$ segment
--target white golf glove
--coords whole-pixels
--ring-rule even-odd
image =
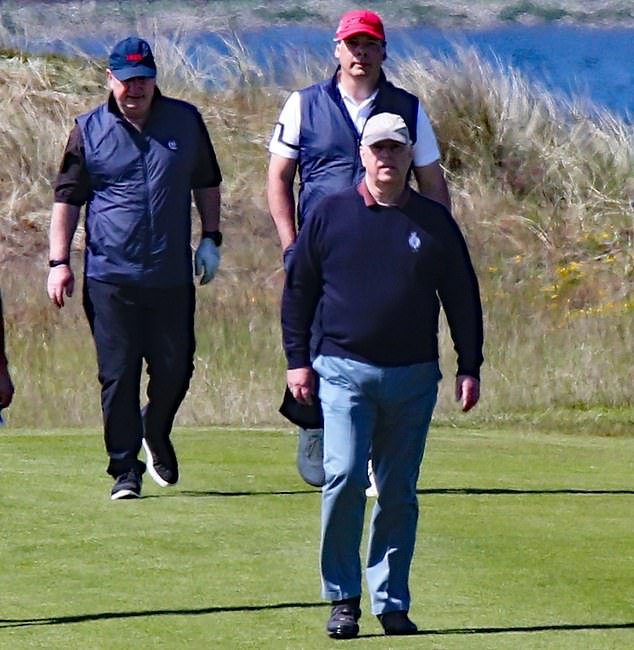
[[[200,284],[204,285],[213,279],[217,271],[220,261],[220,250],[210,238],[203,238],[200,243],[196,251],[194,260],[195,264],[195,271],[196,277],[202,273]]]

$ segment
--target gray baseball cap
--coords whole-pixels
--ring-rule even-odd
[[[361,138],[361,144],[365,146],[369,146],[383,140],[391,140],[399,143],[408,145],[412,143],[406,123],[400,115],[384,112],[375,115],[369,118],[366,123]]]

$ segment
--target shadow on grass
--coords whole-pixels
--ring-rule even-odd
[[[231,491],[209,490],[204,491],[188,490],[166,492],[158,494],[143,495],[143,499],[147,499],[171,497],[234,497],[257,496],[289,496],[309,494],[319,494],[321,491],[319,487],[313,489],[262,491]]]
[[[634,623],[621,623],[611,624],[607,623],[605,624],[569,624],[547,625],[523,626],[497,627],[457,628],[435,629],[420,629],[414,636],[438,636],[461,635],[502,634],[509,633],[536,633],[543,632],[605,630],[617,630],[634,629]],[[365,638],[379,637],[383,638],[384,634],[361,635]]]
[[[568,488],[554,489],[524,489],[502,488],[466,488],[423,488],[417,490],[417,494],[422,495],[634,495],[634,490],[622,489],[609,490],[605,489],[592,489],[588,490]],[[187,490],[158,494],[147,495],[142,498],[146,499],[172,497],[235,497],[258,496],[288,496],[321,493],[320,487],[312,489],[264,491],[231,491],[209,490],[205,491]]]
[[[325,602],[311,603],[283,603],[263,605],[195,608],[147,610],[124,612],[103,612],[91,614],[73,615],[57,617],[50,617],[19,619],[0,619],[0,630],[8,628],[38,626],[61,625],[104,620],[138,618],[158,616],[189,616],[238,612],[254,612],[270,610],[290,609],[322,608],[328,606]]]
[[[325,608],[329,604],[321,602],[319,603],[281,603],[264,605],[173,609],[167,609],[121,612],[106,612],[68,616],[16,619],[0,619],[0,630],[12,628],[62,625],[106,620],[139,618],[161,616],[188,616],[242,612],[255,612],[271,610],[290,609]],[[474,627],[431,629],[422,629],[418,631],[417,636],[468,635],[516,633],[528,633],[556,631],[615,630],[634,629],[634,623],[568,624],[500,627]],[[383,637],[383,634],[365,634],[363,638]]]
[[[550,489],[524,489],[502,488],[425,488],[417,490],[417,494],[438,494],[461,495],[634,495],[634,490],[622,489],[609,490],[605,489],[576,489],[572,488]]]

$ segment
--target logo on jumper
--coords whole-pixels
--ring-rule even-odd
[[[139,61],[143,59],[144,58],[142,54],[138,53],[131,53],[133,54],[128,54],[126,57],[127,61]]]
[[[177,142],[173,139],[172,139],[168,141],[167,145],[169,149],[173,151],[177,151],[178,150],[178,146]]]
[[[409,236],[408,243],[410,247],[413,252],[418,252],[421,246],[421,240],[416,232],[411,232]]]

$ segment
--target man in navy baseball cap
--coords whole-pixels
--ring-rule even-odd
[[[149,44],[143,39],[136,37],[129,37],[116,44],[111,53],[109,59],[109,68],[117,80],[124,81],[136,77],[155,78],[157,70],[153,55]]]
[[[83,302],[97,351],[106,449],[109,459],[107,471],[114,480],[111,500],[139,498],[145,469],[161,488],[176,484],[179,478],[178,458],[170,438],[175,415],[187,392],[194,367],[195,338],[194,333],[195,298],[193,270],[204,285],[214,278],[220,262],[220,187],[222,176],[209,134],[199,110],[187,102],[164,96],[156,85],[156,66],[149,44],[135,35],[120,41],[112,50],[106,71],[109,96],[102,104],[78,117],[66,145],[55,188],[55,200],[51,216],[48,291],[50,300],[60,309],[73,293],[76,280],[71,265],[71,243],[84,205],[87,248],[84,269]],[[201,238],[192,263],[191,242],[192,198],[201,221]],[[140,409],[140,378],[144,360],[148,369],[147,404]],[[145,463],[137,458],[142,446],[145,450]],[[6,404],[0,380],[0,406]]]

